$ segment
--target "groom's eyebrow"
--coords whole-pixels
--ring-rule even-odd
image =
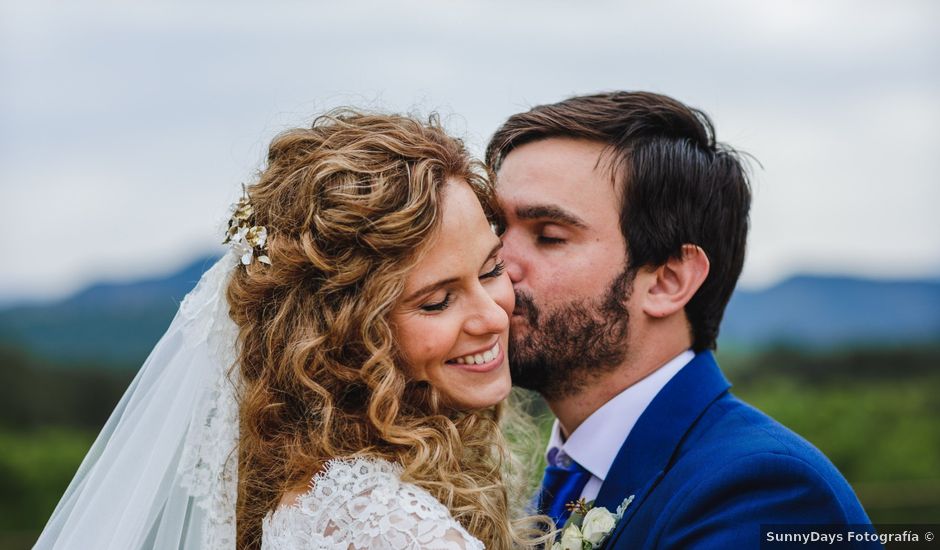
[[[522,220],[545,220],[568,225],[583,229],[587,229],[587,223],[579,217],[559,207],[552,205],[532,205],[528,206],[520,206],[515,209],[515,213],[518,218]]]

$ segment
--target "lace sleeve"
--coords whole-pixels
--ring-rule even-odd
[[[468,533],[450,514],[446,507],[427,492],[414,484],[402,482],[399,477],[400,468],[384,461],[358,459],[353,461],[332,461],[311,483],[311,489],[291,505],[281,507],[265,518],[262,550],[281,550],[305,548],[339,548],[357,550],[382,548],[448,550],[483,550],[483,544]]]

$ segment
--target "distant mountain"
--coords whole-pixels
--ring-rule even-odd
[[[0,342],[22,347],[44,358],[67,362],[99,363],[106,366],[139,366],[171,321],[182,299],[197,283],[202,273],[214,263],[217,257],[207,256],[196,260],[174,274],[127,283],[100,283],[92,285],[68,298],[51,304],[16,306],[0,310]]]
[[[722,324],[720,341],[734,346],[757,347],[773,344],[818,347],[831,347],[848,344],[897,344],[940,341],[940,280],[887,281],[833,276],[796,276],[763,291],[739,290],[733,295]]]
[[[167,276],[126,283],[98,283],[92,285],[63,301],[60,305],[72,308],[85,309],[140,308],[144,309],[161,304],[171,304],[175,307],[181,300],[195,285],[206,270],[217,260],[219,256],[205,256],[194,261],[177,272]]]
[[[798,276],[761,291],[740,290],[732,297],[722,327],[720,340],[723,347],[751,349],[769,345],[784,344],[799,347],[830,347],[859,344],[871,345],[940,342],[940,280],[885,281],[825,276]],[[217,258],[204,256],[172,275],[128,283],[103,283],[93,285],[62,301],[53,304],[20,306],[0,309],[0,343],[22,348],[38,356],[58,362],[94,364],[131,368],[139,366],[169,324],[181,300]]]

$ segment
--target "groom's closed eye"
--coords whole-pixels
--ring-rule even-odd
[[[554,245],[563,244],[565,241],[565,239],[551,237],[544,235],[539,235],[537,239],[540,244],[549,245]]]
[[[555,224],[550,223],[539,227],[537,233],[537,240],[539,244],[548,245],[556,245],[561,244],[567,241],[569,237],[569,231]]]

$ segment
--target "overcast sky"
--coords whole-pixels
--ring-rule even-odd
[[[716,123],[719,139],[756,156],[752,226],[743,285],[760,287],[801,272],[904,278],[940,275],[940,1],[828,1],[564,2],[547,0],[318,2],[177,1],[143,2],[0,0],[0,198],[5,225],[0,300],[62,296],[98,279],[120,280],[170,272],[206,251],[219,251],[220,229],[242,183],[252,181],[271,137],[288,127],[306,125],[321,111],[342,103],[393,111],[442,112],[450,129],[481,152],[490,134],[510,114],[575,94],[617,89],[664,92],[708,112]]]

